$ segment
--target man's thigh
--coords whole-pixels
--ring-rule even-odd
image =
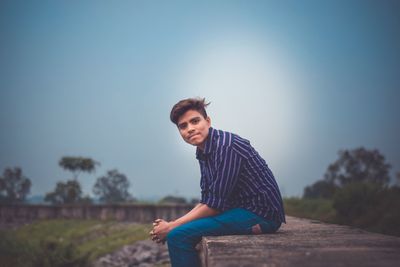
[[[252,234],[252,227],[258,224],[262,219],[258,216],[250,212],[240,208],[236,209],[232,209],[215,216],[198,219],[187,223],[176,228],[172,230],[173,234],[177,234],[188,239],[193,242],[197,242],[201,240],[201,237],[206,236],[236,235],[245,234]]]
[[[231,229],[232,234],[254,234],[254,227],[257,226],[263,225],[268,222],[266,220],[255,214],[245,209],[241,208],[234,208],[218,215],[213,218],[221,223],[225,227]]]

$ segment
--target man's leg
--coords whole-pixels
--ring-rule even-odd
[[[168,248],[172,267],[178,267],[185,266],[196,267],[200,266],[200,261],[195,247],[203,236],[214,236],[227,235],[254,234],[271,232],[275,232],[279,227],[276,223],[267,221],[253,213],[244,209],[236,208],[215,216],[198,219],[175,228],[167,235]]]

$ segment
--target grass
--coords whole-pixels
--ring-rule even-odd
[[[148,233],[151,229],[151,224],[124,223],[113,221],[85,220],[46,220],[36,222],[32,224],[21,227],[15,230],[0,231],[0,266],[33,267],[80,267],[89,266],[91,262],[103,255],[111,252],[127,244],[131,244],[137,241],[147,239]],[[285,211],[289,215],[328,222],[333,222],[336,214],[332,206],[332,200],[316,199],[286,198],[284,201]],[[160,267],[165,267],[170,265],[160,265]]]
[[[311,219],[318,220],[326,222],[335,222],[336,211],[333,207],[333,201],[326,199],[308,199],[292,197],[290,198],[286,198],[283,200],[286,214],[292,216]]]
[[[0,261],[7,266],[21,266],[34,267],[39,266],[43,267],[48,266],[86,266],[91,262],[103,255],[111,252],[124,245],[148,238],[148,233],[151,229],[151,224],[124,223],[112,221],[84,220],[45,220],[21,227],[16,230],[0,231]]]

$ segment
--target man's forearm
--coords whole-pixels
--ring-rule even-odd
[[[205,217],[214,216],[220,213],[221,212],[217,210],[209,207],[205,204],[201,203],[199,203],[189,212],[185,215],[170,223],[175,227],[197,219]]]
[[[199,204],[195,204],[197,205],[187,213],[181,217],[175,220],[175,221],[183,217],[187,216],[191,214],[196,210],[202,205],[204,204],[201,203],[197,203]]]

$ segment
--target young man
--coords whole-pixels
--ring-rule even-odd
[[[176,220],[170,222],[160,219],[155,220],[153,229],[150,233],[153,240],[158,243],[167,241],[172,267],[191,267],[200,266],[200,261],[195,246],[203,236],[232,235],[245,234],[263,234],[276,232],[285,218],[280,191],[273,175],[266,163],[251,145],[249,141],[231,133],[211,128],[211,118],[207,116],[205,99],[196,99],[190,98],[178,102],[172,109],[170,116],[171,121],[176,124],[183,139],[188,143],[197,147],[196,156],[199,161],[201,170],[201,201],[190,212]]]

